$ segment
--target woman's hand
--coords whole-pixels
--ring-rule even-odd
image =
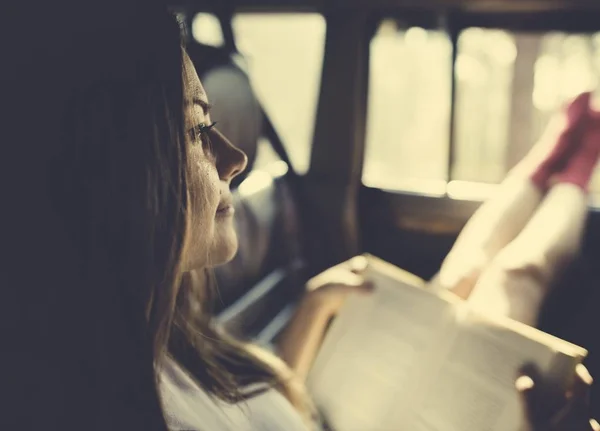
[[[363,274],[367,266],[367,260],[363,257],[357,257],[333,267],[316,276],[307,283],[307,292],[297,308],[287,327],[279,338],[278,345],[280,356],[302,379],[306,378],[309,370],[320,347],[330,319],[336,315],[349,295],[371,292],[372,288],[370,284],[364,280]]]
[[[308,281],[307,286],[307,291],[304,301],[311,308],[316,308],[319,312],[323,313],[328,317],[333,317],[338,313],[349,295],[354,294],[365,294],[370,293],[373,289],[372,284],[364,279],[363,275],[368,265],[367,259],[361,256],[357,256],[345,262],[330,268]]]
[[[600,431],[600,425],[594,420],[589,420],[589,391],[593,380],[584,365],[577,365],[574,381],[570,389],[565,393],[557,393],[555,386],[542,377],[536,366],[528,365],[521,370],[521,374],[516,382],[516,386],[521,395],[526,415],[525,425],[522,431]]]

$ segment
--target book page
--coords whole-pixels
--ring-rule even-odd
[[[437,369],[436,378],[426,390],[426,394],[412,412],[409,429],[423,431],[497,431],[518,430],[521,424],[522,408],[514,384],[519,369],[525,363],[535,363],[544,374],[555,380],[557,390],[564,390],[573,374],[576,365],[585,353],[582,349],[576,357],[569,356],[563,352],[573,353],[568,343],[564,342],[565,350],[561,352],[544,343],[526,337],[510,328],[484,318],[469,310],[466,305],[455,310],[456,336],[450,349]]]
[[[398,429],[403,420],[402,413],[410,413],[414,399],[411,394],[417,391],[422,382],[430,377],[427,361],[436,361],[443,346],[449,338],[445,335],[449,328],[446,321],[451,318],[452,305],[441,300],[431,293],[377,271],[370,270],[368,276],[375,284],[376,290],[373,295],[352,297],[334,322],[311,370],[308,380],[308,387],[316,403],[325,414],[332,429],[339,431]],[[418,279],[408,278],[409,283],[418,283]],[[394,425],[389,422],[394,417]]]
[[[521,419],[521,408],[514,384],[518,369],[526,362],[534,362],[542,371],[555,373],[557,384],[565,385],[575,366],[585,354],[585,350],[524,325],[502,318],[492,319],[472,311],[465,302],[451,296],[438,295],[423,289],[420,279],[372,257],[367,276],[375,283],[374,295],[351,298],[333,324],[309,375],[308,387],[331,428],[336,431],[389,430],[428,431],[498,431],[517,430]]]

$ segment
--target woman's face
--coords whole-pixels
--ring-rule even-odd
[[[184,81],[186,101],[185,121],[189,152],[188,159],[190,166],[188,231],[186,250],[183,263],[186,271],[218,265],[227,262],[234,256],[237,249],[237,237],[234,227],[232,197],[230,190],[230,181],[244,169],[247,162],[246,156],[214,128],[206,129],[211,123],[207,96],[192,63],[187,54],[184,54]]]

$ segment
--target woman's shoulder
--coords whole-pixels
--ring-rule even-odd
[[[223,431],[243,429],[232,418],[220,403],[202,389],[183,368],[170,358],[165,358],[158,368],[160,385],[160,392],[164,413],[169,429],[173,431],[186,430],[209,431],[218,429]]]
[[[171,358],[167,358],[161,365],[159,370],[161,385],[161,395],[168,424],[171,430],[222,430],[249,431],[259,429],[265,431],[278,431],[282,429],[289,431],[306,431],[306,427],[302,419],[289,402],[277,390],[269,389],[238,404],[229,404],[207,394],[179,364]],[[253,387],[245,388],[252,392],[260,387]]]

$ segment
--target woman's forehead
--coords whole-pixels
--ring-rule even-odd
[[[206,93],[202,85],[194,67],[188,55],[184,52],[183,60],[185,95],[186,117],[186,123],[190,124],[195,122],[200,121],[208,115],[209,107]]]
[[[207,96],[193,64],[187,53],[184,51],[183,61],[184,69],[184,77],[187,103],[192,104],[196,101],[200,100],[208,104]]]

